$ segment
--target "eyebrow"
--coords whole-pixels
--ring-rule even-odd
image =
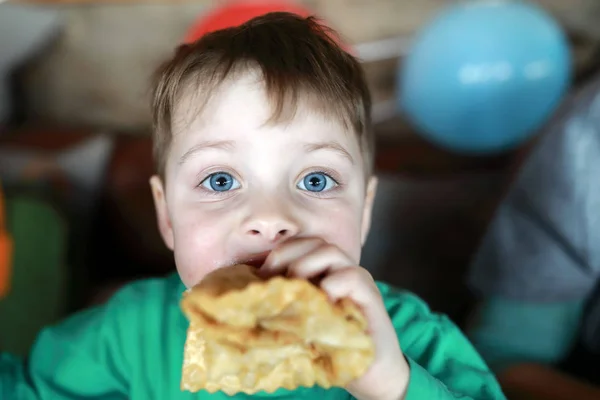
[[[355,162],[353,158],[349,152],[336,142],[320,142],[318,143],[311,143],[304,145],[306,152],[312,152],[320,150],[328,150],[333,151],[348,159],[353,165]]]
[[[231,141],[205,141],[195,145],[183,154],[180,159],[179,162],[180,165],[186,162],[190,158],[194,156],[198,153],[205,150],[210,149],[231,150],[235,148],[235,142]]]

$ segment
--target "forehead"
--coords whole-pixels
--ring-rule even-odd
[[[333,116],[328,116],[326,111],[316,103],[308,99],[300,97],[294,108],[290,110],[283,109],[283,115],[276,121],[272,120],[275,110],[275,103],[267,94],[261,76],[256,73],[246,73],[237,77],[228,79],[211,92],[207,101],[202,97],[207,95],[203,90],[192,85],[184,90],[173,114],[173,144],[194,141],[194,136],[201,134],[203,139],[207,140],[227,138],[242,141],[251,141],[257,138],[250,133],[276,131],[301,132],[300,136],[290,134],[286,139],[293,138],[306,141],[334,140],[345,146],[358,149],[359,145],[357,135],[345,126],[343,122]]]

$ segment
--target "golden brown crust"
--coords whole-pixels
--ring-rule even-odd
[[[343,387],[366,371],[374,357],[374,345],[367,331],[367,322],[359,308],[348,299],[332,304],[323,291],[306,280],[280,277],[263,280],[256,275],[255,268],[245,265],[238,265],[211,272],[199,285],[184,294],[180,307],[191,322],[185,346],[181,388],[193,392],[203,389],[212,392],[220,390],[230,395],[239,392],[250,394],[260,391],[272,392],[280,388],[292,390],[300,386]]]

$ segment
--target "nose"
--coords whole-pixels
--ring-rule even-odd
[[[299,224],[287,213],[271,204],[264,204],[259,210],[255,210],[244,222],[242,226],[242,231],[245,237],[255,240],[261,240],[270,243],[276,242],[296,236],[299,232]]]

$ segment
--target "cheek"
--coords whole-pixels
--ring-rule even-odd
[[[223,262],[226,257],[225,240],[227,233],[224,228],[227,224],[223,222],[223,218],[218,219],[207,216],[196,216],[193,218],[188,218],[188,222],[179,223],[173,226],[175,241],[175,252],[174,250],[175,261],[179,275],[186,286],[190,287],[198,283],[206,274],[219,267]]]
[[[351,256],[357,265],[360,261],[361,249],[361,214],[354,210],[354,207],[346,206],[342,207],[331,207],[319,218],[314,219],[318,226],[313,227],[316,235],[337,246],[350,256]]]

